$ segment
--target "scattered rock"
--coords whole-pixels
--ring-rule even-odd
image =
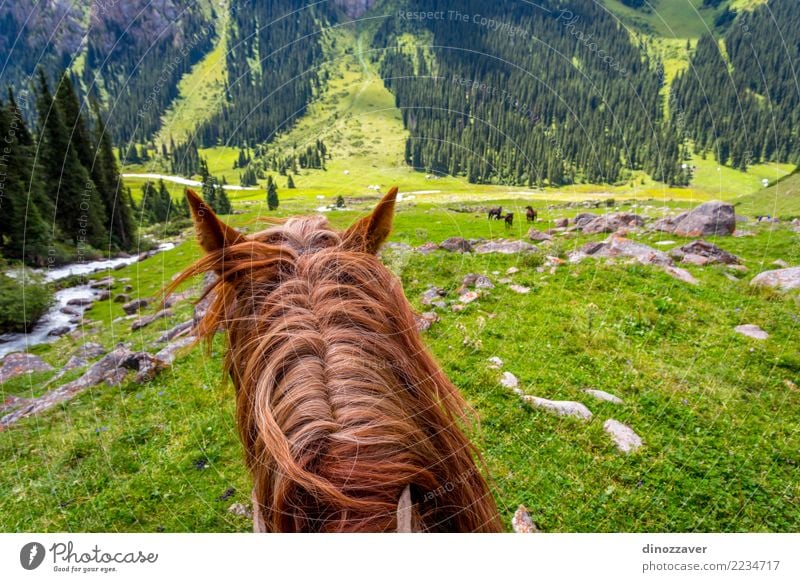
[[[736,256],[722,249],[718,246],[703,240],[696,240],[676,249],[672,249],[669,254],[674,258],[686,263],[698,264],[719,263],[731,265],[736,265],[740,264],[740,259]],[[706,259],[705,263],[702,263],[699,258]]]
[[[469,291],[464,293],[459,296],[459,301],[463,304],[467,304],[472,302],[479,298],[479,293],[474,291]]]
[[[82,358],[72,355],[62,369],[63,372],[88,365],[88,361]]]
[[[584,389],[583,391],[588,394],[600,400],[610,402],[616,404],[623,404],[623,400],[616,396],[610,393],[606,392],[602,390],[592,389]]]
[[[487,254],[491,253],[508,254],[536,251],[537,247],[529,243],[522,241],[490,241],[479,245],[474,248],[474,252],[478,254]]]
[[[148,306],[148,301],[144,299],[137,299],[127,303],[122,306],[123,311],[128,315],[132,315],[143,309]]]
[[[126,285],[122,288],[125,293],[129,293],[133,291],[134,289],[135,288],[131,285]]]
[[[145,327],[160,319],[170,317],[174,314],[170,309],[164,309],[152,315],[142,317],[134,321],[131,327],[131,331],[136,331]]]
[[[573,224],[579,229],[598,218],[597,214],[583,212],[576,215],[573,220]]]
[[[608,419],[603,426],[605,432],[609,434],[617,447],[621,452],[628,453],[633,452],[642,446],[642,439],[628,426],[614,419]]]
[[[480,289],[493,289],[494,285],[489,278],[483,275],[475,274],[467,274],[462,281],[462,285],[461,289],[465,290],[470,287],[474,287]]]
[[[435,312],[429,311],[430,312],[425,312],[415,316],[417,328],[419,332],[424,332],[429,330],[432,326],[439,318]]]
[[[568,226],[569,222],[568,218],[563,218],[559,219],[555,219],[554,224],[555,228],[565,228]]]
[[[27,353],[12,353],[5,356],[2,360],[0,367],[0,383],[3,383],[12,378],[25,373],[44,372],[53,370],[53,368],[39,357],[33,354]]]
[[[111,297],[111,292],[108,290],[103,290],[99,291],[95,297],[96,302],[97,301],[106,301],[110,299]]]
[[[668,266],[664,266],[663,268],[666,273],[675,278],[686,283],[698,286],[699,282],[691,273],[684,269],[676,267]]]
[[[506,371],[507,372],[503,372],[500,382],[501,386],[511,389],[515,389],[519,387],[519,382],[516,376],[510,372]]]
[[[509,267],[506,272],[506,275],[511,275],[515,274],[520,271],[519,270],[517,267]]]
[[[533,521],[528,511],[524,505],[520,505],[516,511],[512,519],[512,528],[515,533],[539,533],[539,530]]]
[[[490,365],[489,367],[493,369],[500,369],[503,365],[503,361],[499,357],[495,356],[488,358]]]
[[[656,230],[669,232],[679,236],[691,237],[731,235],[735,230],[736,226],[735,210],[732,204],[718,201],[711,201],[703,204],[689,211],[682,213],[675,217],[667,217],[655,222],[652,227]]]
[[[193,344],[197,339],[193,336],[187,336],[178,339],[172,342],[156,353],[155,358],[168,364],[172,364],[176,358],[176,354],[183,349]]]
[[[706,257],[699,255],[689,253],[684,255],[680,261],[685,264],[689,264],[697,266],[705,266],[710,263],[710,259]]]
[[[79,317],[81,316],[81,312],[77,310],[70,307],[64,307],[60,308],[60,312],[74,317]]]
[[[598,216],[586,222],[580,227],[583,233],[587,234],[610,233],[615,232],[622,228],[631,228],[643,226],[645,222],[642,217],[634,214],[626,213],[618,213]]]
[[[579,402],[569,401],[554,401],[534,396],[524,395],[522,399],[537,407],[546,409],[562,416],[572,416],[583,419],[592,419],[592,412],[583,404]]]
[[[177,303],[181,302],[193,296],[194,292],[190,289],[183,292],[170,294],[169,296],[164,299],[163,306],[165,308],[171,308]]]
[[[800,289],[800,267],[792,267],[788,268],[762,272],[752,279],[751,285],[771,287],[786,291],[796,289]]]
[[[416,248],[416,251],[421,254],[426,255],[436,251],[439,249],[439,245],[433,242],[427,242],[422,245]]]
[[[234,503],[228,508],[228,512],[235,515],[252,519],[252,509],[245,505],[241,503]]]
[[[789,264],[785,261],[781,259],[776,259],[772,264],[780,268],[788,268]]]
[[[67,303],[68,306],[87,306],[91,305],[95,300],[91,298],[72,298]]]
[[[53,328],[46,334],[50,337],[60,337],[70,332],[71,328],[68,326],[61,326]]]
[[[463,238],[459,237],[451,237],[442,242],[439,246],[446,251],[463,253],[464,252],[470,252],[472,248],[471,244]]]
[[[511,285],[509,285],[509,288],[517,293],[522,294],[527,294],[532,290],[528,287],[520,285],[514,284]]]
[[[105,348],[100,344],[95,342],[84,342],[80,348],[75,352],[75,356],[86,359],[92,359],[104,355],[106,352]]]
[[[127,303],[131,301],[130,295],[126,293],[122,293],[115,296],[113,301],[116,303]]]
[[[753,324],[745,324],[734,327],[734,331],[738,333],[754,339],[762,340],[766,340],[769,336],[769,334],[758,326]]]
[[[187,333],[194,328],[195,324],[194,320],[188,320],[178,324],[160,336],[156,341],[156,343],[161,343],[168,342]]]
[[[107,289],[113,286],[115,282],[115,278],[110,276],[105,278],[97,280],[91,281],[89,284],[90,288],[94,289],[98,289],[103,288]]]
[[[672,259],[665,253],[642,243],[636,242],[629,239],[615,235],[611,235],[606,241],[597,243],[588,243],[581,248],[580,252],[588,256],[595,257],[605,257],[609,258],[626,257],[634,258],[639,262],[645,264],[653,264],[665,266],[674,264]]]
[[[663,241],[658,241],[654,243],[655,245],[662,246],[667,246],[676,244],[675,241],[669,240],[661,240]]]
[[[93,365],[79,378],[48,392],[39,398],[31,399],[27,405],[3,417],[0,421],[0,427],[6,427],[21,419],[41,412],[70,399],[87,388],[105,382],[110,385],[117,385],[123,382],[129,370],[136,370],[134,381],[139,383],[152,379],[160,370],[166,367],[166,363],[145,352],[133,352],[123,345],[121,345]]]
[[[552,236],[546,233],[540,231],[535,228],[531,228],[528,232],[528,238],[533,241],[539,242],[552,240]]]

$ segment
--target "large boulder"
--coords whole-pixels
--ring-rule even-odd
[[[733,205],[719,201],[712,201],[703,204],[689,211],[682,213],[675,217],[668,217],[660,220],[652,225],[655,230],[669,232],[679,236],[691,237],[731,235],[735,231],[736,225],[736,217]]]
[[[598,216],[587,221],[583,216],[579,224],[576,216],[576,224],[586,234],[608,233],[615,232],[622,228],[630,228],[643,226],[645,221],[641,216],[634,214],[622,212]]]
[[[623,257],[632,258],[643,264],[653,264],[665,266],[669,266],[673,265],[672,259],[665,253],[642,243],[636,242],[624,237],[612,235],[606,241],[598,243],[588,243],[581,250],[585,255],[593,257],[616,258]]]
[[[132,315],[143,309],[148,306],[148,301],[144,299],[137,299],[126,303],[122,307],[123,311],[128,315]]]
[[[796,289],[800,289],[800,266],[782,269],[772,270],[761,273],[752,279],[751,285],[758,286],[766,286],[775,288],[786,291]]]
[[[547,241],[552,240],[552,236],[546,233],[540,231],[535,228],[531,228],[528,232],[528,238],[533,241],[538,242]]]
[[[471,244],[465,239],[461,237],[450,237],[442,242],[439,246],[444,250],[452,252],[470,252],[472,248]]]
[[[27,353],[12,353],[5,356],[0,364],[0,384],[16,376],[27,373],[41,372],[54,370],[53,368],[39,357],[33,354]]]
[[[722,263],[732,265],[740,263],[740,259],[736,256],[728,252],[713,244],[703,240],[697,240],[670,251],[670,255],[677,260],[688,263],[701,264],[692,257],[702,257],[708,259],[702,264],[715,263]]]
[[[518,253],[536,251],[537,247],[529,243],[522,241],[490,241],[477,246],[474,248],[474,252],[478,254],[488,254],[492,253],[507,254],[514,254]]]

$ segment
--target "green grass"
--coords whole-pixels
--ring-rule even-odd
[[[735,199],[738,204],[738,211],[744,213],[752,215],[768,215],[784,219],[788,219],[800,217],[800,174],[795,173],[755,193]]]
[[[451,300],[466,273],[485,273],[498,285],[459,313],[444,311],[424,340],[477,411],[481,425],[469,429],[488,464],[505,524],[519,503],[526,504],[544,531],[795,531],[800,523],[800,489],[796,478],[800,446],[800,389],[800,358],[790,347],[797,344],[796,296],[751,291],[747,281],[777,258],[800,264],[800,239],[786,228],[748,224],[755,237],[719,239],[718,244],[742,257],[750,272],[730,282],[723,267],[689,268],[701,285],[690,287],[651,267],[591,262],[538,272],[535,262],[517,256],[436,254],[388,258],[414,307],[429,283],[445,287]],[[221,337],[208,358],[199,346],[150,383],[92,388],[69,402],[0,433],[0,482],[7,494],[0,497],[0,531],[247,531],[250,521],[226,512],[233,502],[248,503],[250,487],[235,429],[233,391],[221,376]],[[416,245],[453,236],[496,238],[523,236],[528,227],[520,220],[510,232],[477,211],[484,199],[451,202],[416,200],[399,204],[392,240]],[[189,303],[175,308],[175,316],[132,334],[119,304],[103,301],[91,309],[85,338],[112,348],[119,340],[148,351],[161,332],[191,315]],[[112,273],[117,279],[130,278],[134,297],[152,297],[200,253],[189,232],[186,241],[170,251]],[[490,356],[499,356],[527,393],[555,399],[581,399],[596,415],[589,423],[560,418],[529,407],[498,384],[500,372],[486,366]],[[616,452],[601,427],[610,416],[631,425],[643,438],[645,447],[629,457]],[[37,396],[51,372],[17,379],[0,387],[0,395]],[[58,369],[80,343],[67,337],[34,350]],[[277,216],[310,211],[317,202],[313,196],[299,194],[284,200]],[[236,226],[257,229],[262,207],[237,201],[246,212],[229,218]],[[344,228],[374,202],[352,201],[352,210],[330,214],[333,224]],[[754,322],[771,333],[763,343],[733,333],[734,325]],[[596,402],[581,393],[587,386],[607,390],[626,400],[622,406]],[[529,295],[516,294],[496,281],[511,266],[519,268],[513,282],[533,288]],[[562,254],[602,235],[560,239],[552,252]],[[571,216],[583,209],[548,209],[543,201],[541,229],[553,218]],[[637,238],[651,245],[666,235],[644,234]],[[493,201],[514,209],[519,200],[501,197]],[[638,210],[652,213],[640,199]],[[229,488],[236,490],[229,498],[220,499]],[[475,212],[454,212],[464,205]]]

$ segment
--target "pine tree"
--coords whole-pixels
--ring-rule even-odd
[[[272,211],[276,210],[278,208],[279,204],[278,192],[277,187],[271,175],[267,178],[267,202],[269,210]]]
[[[295,183],[291,174],[288,174],[287,179],[287,188],[290,189],[294,189],[296,188]]]

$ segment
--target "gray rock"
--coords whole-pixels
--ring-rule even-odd
[[[731,265],[735,265],[740,264],[740,258],[724,250],[716,245],[703,240],[696,240],[670,251],[670,255],[676,259],[687,263],[698,264],[702,263],[695,259],[685,260],[687,256],[702,257],[708,260],[703,264],[714,263],[721,263]]]
[[[557,228],[565,228],[567,227],[569,223],[569,219],[567,218],[563,218],[559,219],[554,220],[554,227]]]
[[[463,238],[459,237],[451,237],[442,242],[439,246],[443,249],[452,252],[470,252],[472,248],[471,244]]]
[[[89,284],[90,288],[94,289],[98,289],[103,288],[107,289],[113,286],[115,281],[114,277],[109,276],[102,279],[91,281]]]
[[[636,242],[624,237],[613,235],[605,241],[600,243],[588,243],[579,251],[586,255],[594,257],[605,257],[609,258],[626,257],[632,258],[643,264],[653,264],[665,266],[674,264],[672,259],[665,253],[642,243]]]
[[[156,343],[161,343],[168,342],[176,338],[184,335],[190,332],[195,327],[195,323],[193,319],[188,320],[178,324],[160,336],[156,341]]]
[[[496,356],[495,356],[488,358],[488,362],[490,363],[490,368],[495,369],[500,369],[503,365],[503,360]]]
[[[612,394],[602,390],[592,389],[584,389],[583,391],[588,394],[599,400],[610,402],[616,404],[623,404],[623,400],[616,396]]]
[[[115,296],[113,301],[116,303],[127,303],[131,301],[130,295],[129,295],[125,293],[122,293]]]
[[[431,312],[425,312],[418,315],[415,315],[415,319],[418,331],[424,332],[430,329],[435,322],[439,319],[438,315],[434,312],[430,311]]]
[[[642,439],[628,426],[614,419],[608,419],[603,426],[606,433],[609,434],[617,447],[621,452],[628,453],[634,452],[642,446]]]
[[[615,232],[622,228],[631,228],[643,226],[645,222],[642,217],[634,214],[623,212],[599,216],[583,224],[581,230],[586,234],[608,233]]]
[[[530,228],[528,232],[528,238],[533,241],[538,242],[547,241],[552,240],[552,236],[546,233],[540,231],[535,228]]]
[[[100,344],[95,342],[84,342],[74,355],[81,358],[88,359],[92,359],[104,355],[106,352],[105,348]]]
[[[152,315],[142,317],[134,321],[131,326],[131,331],[136,331],[145,327],[160,319],[171,317],[173,314],[171,310],[167,309],[164,309]]]
[[[70,332],[71,328],[68,326],[60,326],[50,330],[47,335],[51,337],[60,337]]]
[[[585,405],[579,402],[569,401],[556,401],[528,395],[524,395],[522,399],[536,407],[542,408],[563,416],[571,416],[587,420],[592,418],[592,413]]]
[[[467,274],[462,281],[462,291],[470,287],[474,287],[480,289],[493,289],[494,285],[488,277],[478,274]]]
[[[438,250],[439,250],[439,245],[433,242],[426,242],[416,248],[417,252],[424,255],[430,254]]]
[[[512,528],[515,533],[539,533],[539,529],[533,521],[527,509],[524,505],[520,505],[517,509],[512,519]]]
[[[122,306],[123,311],[128,315],[132,315],[145,308],[150,303],[145,299],[137,299],[127,303]]]
[[[663,268],[665,272],[674,278],[686,283],[693,285],[698,285],[699,281],[688,271],[684,269],[678,267],[668,266],[664,266]]]
[[[108,290],[104,289],[100,291],[99,291],[95,297],[96,302],[97,301],[106,301],[110,299],[111,297],[111,292]]]
[[[711,201],[703,204],[689,211],[680,214],[674,218],[668,217],[660,220],[653,224],[653,229],[673,233],[679,236],[692,237],[731,235],[735,230],[736,226],[735,211],[733,205],[719,201]]]
[[[438,287],[432,286],[423,293],[421,297],[420,302],[424,305],[431,305],[434,301],[438,300],[446,294],[445,290]]]
[[[75,317],[80,317],[82,313],[78,310],[74,309],[70,307],[62,307],[60,310],[61,313]]]
[[[766,286],[776,288],[785,291],[800,289],[800,266],[782,269],[766,271],[759,274],[751,280],[751,285],[758,286]]]
[[[29,353],[10,353],[4,357],[0,363],[0,384],[8,380],[21,374],[39,372],[44,372],[53,370],[52,366],[43,361],[40,357]]]
[[[593,221],[598,218],[598,215],[591,213],[582,212],[582,213],[577,214],[573,220],[573,224],[580,229],[587,224]]]
[[[478,254],[488,254],[492,253],[507,254],[514,254],[518,253],[536,251],[537,247],[529,243],[522,241],[490,241],[479,245],[474,248],[474,252]]]
[[[519,387],[519,382],[516,376],[510,372],[506,371],[507,372],[503,372],[500,382],[501,386],[508,388],[512,390]]]
[[[758,326],[753,324],[745,324],[734,327],[734,331],[738,333],[754,339],[762,340],[766,340],[769,336],[769,334]]]
[[[158,352],[156,353],[155,358],[168,364],[172,364],[176,358],[176,355],[182,350],[193,344],[197,339],[193,336],[187,336],[178,339],[170,343]]]
[[[90,306],[95,300],[91,298],[76,298],[70,299],[67,303],[68,306]]]

